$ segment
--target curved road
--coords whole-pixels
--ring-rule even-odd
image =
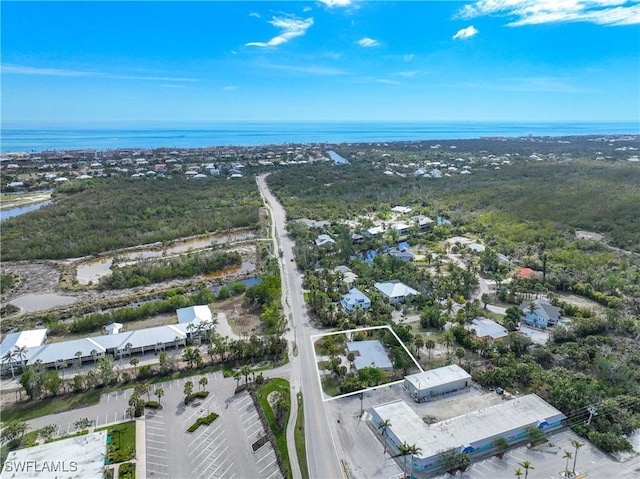
[[[295,265],[293,250],[293,240],[289,238],[285,228],[286,214],[283,207],[268,189],[265,179],[267,175],[255,177],[260,191],[271,212],[273,233],[276,242],[275,247],[282,251],[282,256],[275,255],[280,258],[284,301],[283,306],[285,313],[290,319],[289,339],[294,343],[294,354],[290,354],[291,366],[291,384],[294,391],[301,389],[304,397],[305,430],[308,467],[310,477],[316,479],[338,479],[344,476],[338,457],[336,448],[329,425],[321,388],[318,379],[311,337],[316,332],[310,324],[303,295],[302,278]],[[291,407],[296,407],[294,400]]]

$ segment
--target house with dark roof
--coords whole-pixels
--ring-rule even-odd
[[[527,325],[545,329],[558,323],[560,319],[560,308],[552,305],[545,298],[541,298],[533,301],[534,302],[524,301],[518,306],[525,315],[524,321]],[[533,307],[529,306],[533,303]]]

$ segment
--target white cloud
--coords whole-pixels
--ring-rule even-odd
[[[380,43],[372,38],[364,37],[357,42],[359,45],[366,48],[371,47],[375,47],[380,45]]]
[[[331,76],[347,75],[350,73],[343,70],[330,67],[310,65],[312,66],[285,65],[279,64],[268,63],[262,65],[269,68],[306,73],[318,75]]]
[[[387,79],[376,79],[375,81],[379,83],[396,85],[400,85],[401,84],[399,81]]]
[[[95,72],[81,71],[67,70],[47,68],[40,68],[18,65],[7,64],[1,67],[3,73],[8,74],[34,75],[47,76],[79,77],[80,76],[96,76],[100,74]]]
[[[283,17],[275,17],[268,22],[272,25],[281,30],[280,34],[274,37],[267,42],[252,42],[246,43],[246,46],[265,47],[273,47],[281,45],[289,41],[294,38],[304,35],[306,32],[314,23],[313,18],[302,19],[291,15]]]
[[[519,26],[535,24],[567,22],[588,22],[601,25],[615,26],[640,24],[640,0],[478,0],[473,3],[465,5],[458,13],[458,17],[471,18],[487,15],[496,15],[510,18],[509,26]]]
[[[9,74],[48,76],[75,77],[95,77],[120,80],[147,81],[180,82],[196,82],[200,80],[192,78],[180,77],[149,76],[131,75],[117,74],[95,71],[87,71],[69,70],[50,68],[42,68],[19,65],[7,64],[1,66],[2,73]]]
[[[398,72],[394,75],[400,76],[404,78],[413,78],[420,72],[418,71],[401,71],[403,72]]]
[[[406,54],[404,55],[403,56],[403,60],[407,62],[408,62],[412,61],[415,57],[415,55],[413,54]]]
[[[459,30],[452,38],[454,39],[458,39],[463,40],[468,39],[474,36],[479,33],[477,29],[473,26],[470,26]]]
[[[250,12],[249,15],[250,17],[261,18],[261,15],[259,13],[255,12]]]
[[[232,85],[228,85],[230,86],[225,86],[223,87],[223,91],[234,91],[238,90],[238,86]]]
[[[346,7],[351,5],[352,4],[352,0],[320,0],[320,4],[321,3],[330,8],[337,7]]]

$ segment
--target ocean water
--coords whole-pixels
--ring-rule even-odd
[[[194,148],[212,146],[246,146],[315,143],[337,144],[342,143],[467,139],[487,137],[555,136],[623,134],[640,134],[640,122],[531,122],[525,123],[503,122],[326,122],[134,122],[108,123],[92,125],[70,125],[52,126],[22,123],[18,124],[3,123],[0,133],[0,152],[31,152],[87,149],[104,150],[122,148]]]

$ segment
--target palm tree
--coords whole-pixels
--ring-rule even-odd
[[[527,479],[529,470],[531,469],[535,469],[532,465],[530,461],[526,460],[528,461],[524,461],[518,465],[522,466],[525,470],[525,479]]]
[[[161,387],[157,387],[154,393],[154,395],[158,397],[158,401],[159,405],[161,405],[161,401],[160,403],[161,398],[165,393],[163,388]]]
[[[134,357],[130,359],[130,363],[134,368],[134,376],[137,376],[137,366],[139,363],[139,359],[136,357]]]
[[[236,371],[234,375],[234,378],[237,382],[237,386],[235,387],[239,387],[239,383],[242,376],[239,371]]]
[[[193,389],[193,382],[191,381],[187,381],[184,386],[184,393],[187,398],[190,396],[191,396]]]
[[[494,448],[496,448],[498,451],[496,455],[501,459],[502,459],[504,455],[504,451],[509,447],[509,444],[507,440],[503,437],[499,437],[494,440],[492,444]]]
[[[563,457],[567,459],[565,469],[565,477],[568,477],[569,475],[568,465],[569,461],[573,456],[572,452],[565,449]]]
[[[386,419],[380,423],[378,427],[382,430],[381,434],[383,435],[384,450],[383,454],[386,454],[387,442],[387,431],[390,426],[391,428],[391,421],[390,419]]]
[[[515,476],[518,478],[522,476],[523,474],[522,470],[519,468],[518,467],[515,471]]]
[[[27,355],[28,350],[26,346],[16,346],[14,350],[14,357],[18,359],[22,366],[24,366],[24,365]]]
[[[14,369],[14,364],[15,352],[13,351],[7,351],[2,357],[2,362],[5,364],[9,363],[12,376],[12,378],[15,378]]]
[[[208,383],[208,379],[206,376],[202,376],[199,381],[199,384],[202,388],[204,392],[206,386]]]
[[[572,472],[575,477],[575,470],[577,459],[578,449],[585,445],[578,440],[572,440],[571,443],[575,448],[575,452],[573,466]]]
[[[418,358],[420,357],[420,349],[425,346],[425,342],[423,336],[419,333],[414,339],[414,345],[415,345]]]
[[[457,347],[455,351],[455,354],[458,358],[459,364],[461,364],[462,360],[464,357],[466,353],[465,354],[465,349],[461,347]]]
[[[82,351],[77,351],[75,354],[75,355],[78,359],[78,369],[81,365],[82,361],[81,359],[83,354]]]
[[[135,389],[136,389],[139,395],[144,394],[146,393],[148,397],[148,402],[150,399],[150,392],[151,386],[147,383],[142,383],[138,385],[137,385]]]
[[[91,355],[94,361],[94,365],[96,364],[97,356],[97,350],[93,349],[90,352]]]
[[[455,339],[452,332],[448,331],[444,333],[442,337],[442,341],[445,345],[447,349],[447,354],[449,354],[449,350]]]
[[[435,341],[432,339],[427,339],[425,342],[425,347],[427,348],[428,352],[428,356],[429,362],[431,359],[431,350],[435,349],[436,345]]]
[[[244,375],[245,379],[245,384],[247,384],[248,380],[248,376],[250,373],[251,372],[249,367],[246,365],[244,365],[241,369],[241,374]]]
[[[133,347],[133,344],[129,342],[127,342],[124,349],[126,354],[130,356],[130,352]]]
[[[406,459],[407,455],[411,455],[412,464],[414,455],[420,455],[422,451],[420,447],[419,447],[414,444],[409,445],[405,443],[398,445],[398,449],[400,453],[404,458],[404,477],[407,477],[407,463]]]

